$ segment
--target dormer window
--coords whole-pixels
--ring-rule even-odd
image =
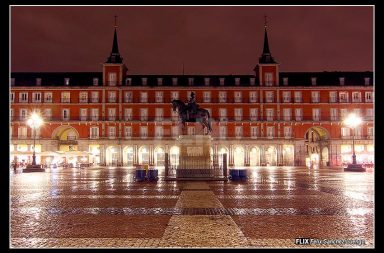
[[[163,84],[163,78],[157,78],[157,84],[160,86],[164,85]]]
[[[264,78],[265,76],[265,86],[273,86],[273,73],[268,73],[270,72],[266,73],[265,72]]]
[[[193,84],[193,78],[188,78],[188,82],[189,86],[192,86]]]
[[[345,83],[345,78],[344,77],[340,77],[339,79],[340,85],[344,85]]]
[[[38,86],[42,85],[41,84],[42,79],[40,78],[36,78],[36,85]]]
[[[71,78],[64,78],[64,83],[65,85],[69,85],[70,79]]]
[[[365,79],[364,77],[365,85],[369,85],[370,83],[370,79],[371,78],[367,77]]]
[[[178,85],[177,84],[178,79],[176,78],[172,78],[172,85],[174,86]]]
[[[204,82],[206,86],[209,86],[210,82],[210,78],[204,78]]]
[[[93,85],[96,86],[98,85],[98,78],[93,78]]]
[[[126,78],[126,83],[124,84],[128,85],[131,85],[132,81],[131,78]]]
[[[253,85],[251,86],[255,85],[255,78],[250,78],[250,85]]]
[[[222,87],[224,84],[224,78],[219,78],[220,84]]]
[[[283,79],[283,85],[286,86],[288,85],[288,79],[289,78],[285,77]]]
[[[147,78],[144,78],[143,76],[142,81],[142,85],[145,86],[147,85]]]
[[[311,83],[313,86],[317,85],[317,78],[316,77],[312,77],[311,79]]]
[[[235,85],[238,86],[240,85],[240,78],[235,78]]]

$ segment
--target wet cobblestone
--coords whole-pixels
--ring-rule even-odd
[[[366,245],[307,245],[308,248],[336,248],[373,247],[374,202],[373,201],[373,173],[345,173],[337,169],[323,169],[316,171],[310,171],[305,168],[257,168],[249,171],[250,179],[243,182],[222,181],[196,182],[183,182],[165,181],[161,178],[156,182],[135,182],[133,178],[134,171],[126,168],[90,168],[81,170],[77,169],[49,171],[45,173],[31,173],[11,174],[11,218],[10,222],[11,230],[10,248],[178,248],[182,247],[203,248],[301,248],[305,246],[296,245],[294,239],[300,237],[324,239],[363,239]]]

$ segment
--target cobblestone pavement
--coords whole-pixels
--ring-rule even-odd
[[[278,168],[253,168],[248,170],[250,177],[247,181],[236,182],[210,181],[164,181],[160,170],[160,179],[156,182],[134,182],[134,170],[127,168],[104,168],[68,169],[56,169],[41,173],[10,173],[11,204],[10,248],[208,248],[344,248],[374,248],[374,175],[370,172],[362,173],[344,172],[339,169],[323,169],[312,171],[305,168],[282,167]],[[312,238],[310,245],[297,244],[297,238]]]

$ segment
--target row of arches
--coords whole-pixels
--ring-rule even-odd
[[[234,146],[232,149],[224,145],[218,147],[216,153],[215,153],[212,147],[210,151],[211,156],[217,155],[218,162],[219,166],[223,164],[223,154],[227,154],[227,164],[231,164],[236,167],[249,166],[258,166],[263,165],[278,166],[278,151],[276,146],[261,147],[256,145],[248,147],[247,149],[241,145]],[[119,160],[121,160],[123,166],[134,166],[134,164],[152,164],[156,166],[164,166],[166,149],[162,146],[157,146],[152,151],[148,145],[143,145],[136,148],[137,152],[134,146],[127,146],[123,147],[121,152],[122,158],[119,159],[119,149],[115,146],[107,146],[105,156],[106,165],[112,166],[113,165],[119,164]],[[282,152],[283,162],[284,165],[291,165],[293,162],[293,147],[284,147]],[[178,165],[179,161],[179,147],[177,146],[170,147],[168,152],[171,165]]]

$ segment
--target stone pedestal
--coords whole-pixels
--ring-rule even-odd
[[[45,171],[44,167],[43,169],[41,165],[27,165],[25,169],[23,169],[23,172],[45,172]]]
[[[180,150],[179,157],[179,165],[176,171],[176,177],[189,177],[193,178],[200,177],[213,177],[213,170],[211,167],[211,156],[210,152],[211,144],[211,135],[180,135],[178,139],[178,145]]]
[[[366,170],[367,169],[363,168],[362,164],[348,164],[348,165],[345,169],[344,167],[344,171],[359,172],[365,172]]]

